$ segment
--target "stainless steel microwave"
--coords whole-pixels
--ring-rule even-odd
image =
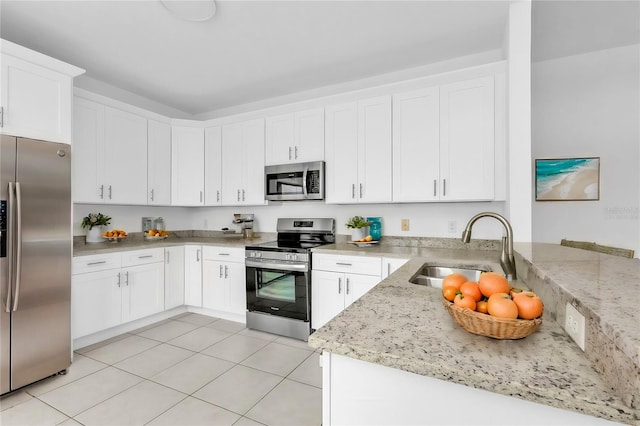
[[[325,165],[324,161],[268,166],[265,167],[265,196],[266,200],[290,201],[297,200],[323,200],[325,192],[324,183],[324,179]]]

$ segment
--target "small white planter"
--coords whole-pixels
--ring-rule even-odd
[[[103,227],[101,226],[95,226],[88,230],[87,229],[86,238],[86,242],[89,243],[97,243],[105,241],[106,240],[102,237]]]
[[[355,241],[360,240],[368,236],[369,234],[369,227],[364,227],[362,228],[356,228],[352,229],[352,238],[351,236],[352,241]]]

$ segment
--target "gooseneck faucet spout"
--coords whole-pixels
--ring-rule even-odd
[[[500,259],[501,265],[506,276],[509,281],[517,279],[513,245],[513,233],[512,228],[508,220],[499,214],[491,212],[483,212],[477,214],[470,219],[465,228],[462,234],[462,239],[463,243],[469,243],[471,238],[472,226],[477,220],[483,217],[491,217],[501,222],[505,227],[507,235],[502,237],[502,247]]]

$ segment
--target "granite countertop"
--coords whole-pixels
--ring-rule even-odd
[[[460,384],[628,424],[640,424],[640,411],[616,389],[598,363],[589,357],[590,347],[583,353],[555,320],[565,315],[544,298],[545,310],[542,325],[537,332],[521,340],[497,340],[468,333],[456,324],[442,305],[440,289],[411,284],[407,281],[425,262],[461,266],[485,265],[500,271],[497,251],[414,247],[372,246],[361,249],[351,244],[338,244],[315,249],[313,253],[376,255],[412,257],[407,263],[356,302],[310,336],[309,345],[334,353]],[[551,275],[562,283],[559,268],[566,258],[565,246],[558,253],[557,246],[532,244],[520,247],[524,254],[518,256],[518,272],[523,279],[512,284],[539,290],[529,284],[540,285],[533,278],[534,273],[540,273],[549,288]],[[638,327],[625,328],[638,319],[638,313],[632,313],[628,319],[614,321],[615,313],[612,309],[610,326],[618,332],[614,339],[633,349]],[[580,261],[582,253],[569,249],[578,262],[594,262],[590,254]],[[627,278],[636,277],[637,284],[640,272],[627,272]],[[630,336],[624,337],[616,327],[629,331]],[[570,274],[566,265],[561,270],[563,274]],[[539,265],[537,252],[545,261]],[[583,265],[575,264],[576,270],[582,270]],[[582,282],[592,278],[584,276]],[[605,259],[614,263],[617,259]],[[557,289],[552,296],[558,297]]]
[[[84,237],[74,237],[73,248],[73,256],[80,256],[143,249],[169,247],[179,245],[203,245],[222,246],[242,248],[248,245],[258,244],[274,240],[277,236],[273,233],[267,233],[255,234],[253,238],[248,239],[242,238],[241,234],[224,234],[218,231],[172,231],[167,239],[159,240],[145,240],[143,233],[129,233],[128,237],[115,243],[106,240],[98,243],[86,243]]]

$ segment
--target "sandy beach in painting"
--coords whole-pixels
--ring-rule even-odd
[[[554,185],[548,191],[538,195],[537,200],[597,200],[599,196],[598,190],[599,172],[597,163],[591,162],[568,174],[564,178]]]

